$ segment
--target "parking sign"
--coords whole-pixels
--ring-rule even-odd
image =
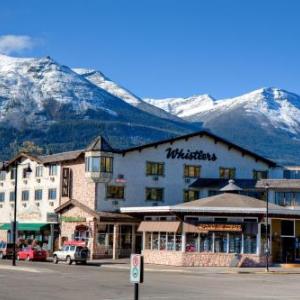
[[[130,281],[133,283],[143,283],[143,270],[144,272],[143,263],[143,256],[138,254],[132,254],[131,256],[131,260],[130,277]]]

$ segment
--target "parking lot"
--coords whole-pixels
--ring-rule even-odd
[[[17,268],[13,268],[10,261],[1,261],[0,266],[0,282],[1,300],[33,300],[37,299],[79,300],[85,299],[90,300],[133,299],[133,286],[129,282],[128,270],[111,268],[100,264],[83,266],[79,265],[72,265],[30,262],[18,262]],[[300,274],[235,274],[231,273],[223,274],[212,272],[197,274],[186,274],[156,271],[145,271],[145,283],[140,286],[140,299],[258,299],[299,299],[300,289],[299,280]]]

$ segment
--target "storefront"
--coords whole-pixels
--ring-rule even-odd
[[[131,253],[141,251],[141,244],[142,234],[136,234],[136,232],[139,222],[135,219],[133,217],[118,213],[106,212],[98,212],[93,210],[76,200],[69,200],[56,209],[56,211],[60,216],[60,246],[69,241],[82,241],[89,248],[92,258],[111,258],[128,257]]]
[[[265,218],[267,202],[235,193],[224,193],[217,195],[173,206],[121,208],[122,212],[143,218],[138,230],[143,233],[143,255],[146,263],[182,266],[222,266],[227,267],[232,266],[265,266],[266,236]],[[270,242],[270,261],[277,262],[294,262],[299,259],[300,223],[300,211],[282,207],[274,204],[269,204],[269,211],[270,217],[268,226]]]

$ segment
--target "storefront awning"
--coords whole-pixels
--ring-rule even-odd
[[[177,232],[181,223],[180,221],[142,221],[139,226],[138,229],[139,232]]]
[[[17,226],[17,230],[20,231],[39,231],[44,227],[48,225],[48,223],[18,223]],[[5,224],[0,224],[0,230],[11,230],[12,224],[13,223],[3,223]]]

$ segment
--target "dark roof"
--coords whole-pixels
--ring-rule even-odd
[[[77,159],[83,152],[83,150],[74,150],[76,151],[71,151],[59,153],[48,155],[38,156],[38,158],[41,162],[45,164],[50,163],[58,162],[62,161],[73,160]]]
[[[106,140],[106,139],[101,136],[99,136],[93,140],[92,143],[89,144],[85,150],[88,151],[100,151],[109,152],[113,152],[115,151]]]
[[[199,208],[204,207],[215,207],[238,208],[266,208],[266,202],[258,199],[243,195],[239,194],[229,193],[224,193],[214,196],[208,197],[193,201],[188,202],[181,204],[175,205],[174,208],[179,207],[195,207]],[[276,204],[269,203],[269,208],[272,209],[284,209]]]
[[[266,188],[267,184],[268,186],[268,188],[275,189],[289,189],[300,190],[300,179],[264,179],[257,181],[256,187],[259,188]]]
[[[55,209],[55,213],[60,213],[70,208],[71,207],[78,207],[92,216],[98,219],[103,219],[107,221],[129,221],[133,222],[136,221],[133,217],[128,215],[115,212],[97,211],[94,210],[90,208],[84,204],[74,199],[70,199]]]
[[[197,188],[214,188],[219,190],[226,186],[228,184],[228,180],[227,179],[213,178],[198,178],[188,187]],[[255,189],[257,180],[252,179],[235,179],[235,184],[241,188],[244,189]]]
[[[244,155],[248,155],[255,158],[257,160],[263,161],[264,162],[270,166],[274,167],[277,166],[277,163],[260,155],[248,150],[229,141],[210,132],[205,130],[201,130],[190,134],[179,136],[172,138],[151,143],[139,146],[129,148],[122,150],[117,151],[125,155],[128,152],[140,150],[151,147],[153,147],[166,143],[170,143],[183,139],[187,139],[198,136],[203,137],[201,136],[206,136],[211,138],[216,142],[214,143],[220,142],[225,144],[228,145],[228,149],[233,148],[239,151]]]

